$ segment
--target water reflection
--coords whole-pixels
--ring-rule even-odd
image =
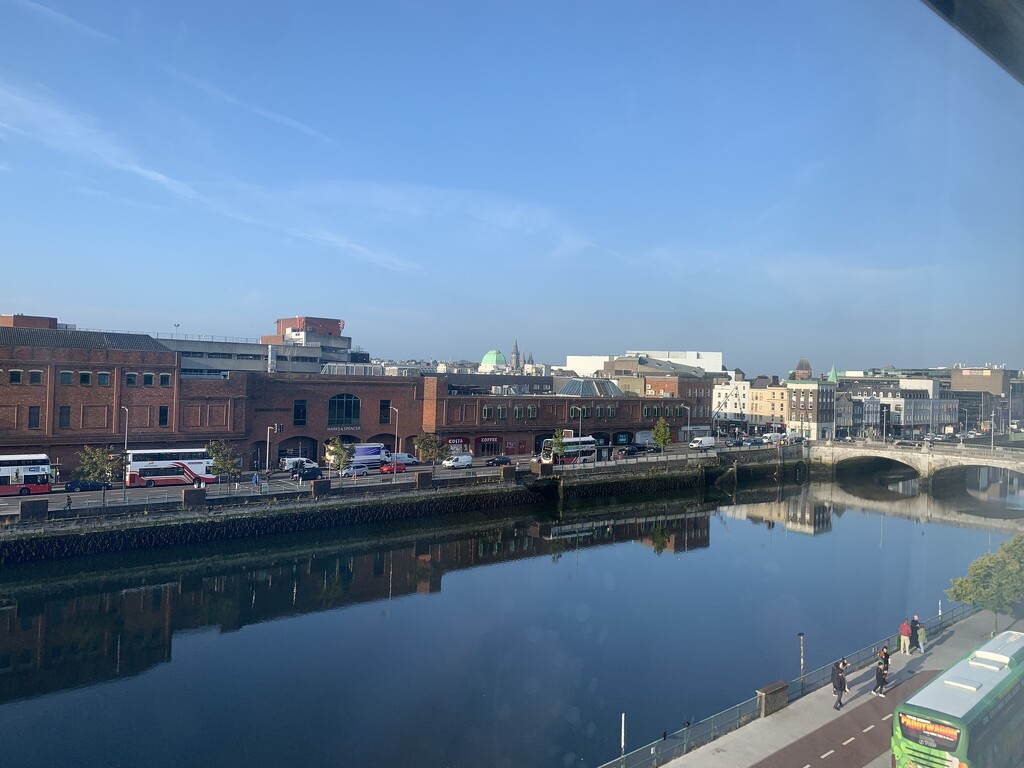
[[[8,569],[0,576],[0,739],[12,745],[4,765],[71,763],[82,766],[108,765],[108,739],[133,732],[124,746],[125,764],[271,765],[303,761],[410,766],[443,754],[447,765],[594,765],[617,755],[618,717],[627,711],[638,743],[747,698],[759,684],[797,676],[796,633],[806,633],[809,669],[895,629],[895,621],[909,611],[927,615],[951,576],[1017,529],[1019,485],[990,476],[946,496],[898,492],[911,487],[874,478],[869,484],[890,499],[866,503],[848,483],[759,488],[724,499],[682,498],[561,510],[561,515],[492,521],[458,532],[411,531],[387,547],[350,539],[290,538],[250,549],[210,549],[191,559],[111,561],[80,574],[68,567]],[[162,735],[169,729],[202,735],[179,747]],[[253,716],[274,712],[253,733]]]

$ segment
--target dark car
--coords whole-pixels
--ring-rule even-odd
[[[322,476],[322,470],[318,467],[306,467],[297,471],[297,479],[302,480],[311,480],[320,479]]]
[[[733,438],[725,440],[725,447],[740,447],[744,445],[744,440],[741,438]]]
[[[632,456],[637,455],[639,451],[636,446],[626,446],[620,449],[619,449],[616,455],[619,458],[623,458],[627,456]]]
[[[648,445],[644,447],[644,451],[651,453],[662,453],[662,448],[656,444],[651,444],[653,445]]]
[[[742,445],[747,446],[758,446],[766,444],[762,438],[755,437],[753,438],[746,438],[741,441]]]
[[[898,440],[894,442],[894,447],[901,448],[917,448],[920,446],[916,442],[908,440]]]
[[[111,483],[98,481],[86,480],[73,480],[66,483],[65,488],[65,492],[77,492],[103,490],[110,490],[112,487]]]
[[[497,466],[508,465],[512,463],[510,457],[502,455],[490,458],[485,463],[486,466]]]
[[[390,463],[382,464],[380,468],[380,472],[386,474],[394,474],[401,473],[406,471],[406,465],[401,463],[391,462]]]

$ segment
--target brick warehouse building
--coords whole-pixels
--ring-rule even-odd
[[[686,425],[686,399],[544,394],[463,394],[442,375],[419,378],[227,371],[217,376],[182,376],[180,355],[146,334],[68,330],[49,318],[25,318],[18,328],[0,321],[0,453],[45,452],[66,473],[76,468],[78,453],[85,445],[119,452],[127,441],[128,448],[199,447],[216,438],[234,445],[247,468],[265,464],[269,439],[272,466],[280,455],[322,456],[324,443],[336,435],[349,442],[380,442],[413,453],[415,437],[427,431],[440,435],[454,452],[471,451],[475,456],[532,454],[555,429],[581,429],[606,446],[624,445],[649,432],[661,416],[670,423],[674,441]],[[280,434],[273,431],[274,424],[284,425]]]

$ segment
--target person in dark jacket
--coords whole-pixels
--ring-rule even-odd
[[[879,660],[875,670],[875,685],[871,692],[874,695],[885,697],[883,690],[886,682],[887,670],[884,662]]]
[[[918,615],[915,614],[910,623],[910,629],[909,652],[912,653],[915,649],[919,651],[921,650],[919,635],[921,624]]]
[[[845,674],[845,670],[847,663],[845,658],[832,665],[831,678],[834,693],[836,698],[833,709],[840,710],[843,705],[842,699],[844,694],[848,689]]]
[[[889,668],[891,655],[887,645],[885,645],[879,653],[879,657],[880,663],[882,663],[887,674]]]

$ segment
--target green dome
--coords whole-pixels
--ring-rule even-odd
[[[486,353],[481,362],[482,366],[487,365],[501,367],[507,366],[507,361],[501,350],[493,349]]]

